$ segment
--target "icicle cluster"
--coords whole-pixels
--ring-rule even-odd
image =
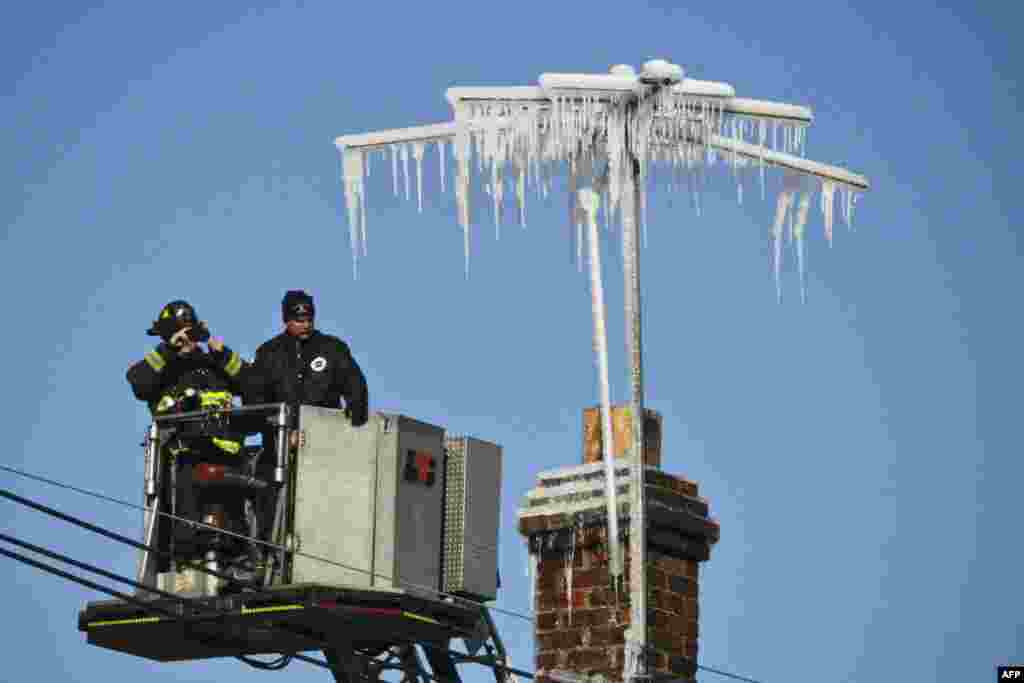
[[[762,198],[766,198],[766,172],[773,164],[762,155],[775,151],[802,157],[806,140],[806,125],[726,112],[724,98],[691,96],[666,89],[638,101],[631,93],[582,96],[577,92],[548,90],[549,101],[460,102],[456,105],[454,134],[431,142],[438,150],[441,191],[446,191],[447,141],[451,144],[456,169],[454,187],[459,225],[462,229],[465,269],[468,278],[471,234],[471,174],[476,171],[489,201],[498,240],[506,196],[506,182],[510,177],[520,225],[526,227],[526,199],[529,190],[546,199],[553,176],[567,172],[570,180],[570,223],[575,229],[578,250],[582,250],[582,222],[576,203],[576,179],[585,175],[601,197],[605,225],[612,226],[621,203],[625,174],[633,172],[632,159],[639,164],[641,195],[640,215],[646,244],[646,193],[648,185],[665,187],[669,192],[689,190],[699,215],[703,172],[720,162],[731,170],[740,204],[743,200],[742,170],[758,168]],[[805,229],[812,193],[811,176],[787,170],[778,196],[775,219],[771,229],[773,270],[780,297],[781,249],[788,214],[790,218],[789,239],[795,242],[803,298],[805,294]],[[366,254],[366,237],[364,176],[372,149],[345,149],[344,174],[355,272],[360,253]],[[428,148],[426,142],[405,142],[377,148],[390,155],[393,193],[411,200],[410,157],[415,163],[417,206],[423,211],[423,161]],[[857,191],[832,180],[821,179],[821,204],[826,239],[831,243],[835,190],[840,189],[842,218],[850,225]],[[760,156],[741,154],[731,142],[754,146]]]

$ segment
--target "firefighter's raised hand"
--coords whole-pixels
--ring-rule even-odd
[[[170,338],[169,341],[170,346],[181,351],[184,348],[192,346],[192,342],[187,335],[191,328],[189,325],[175,332]]]
[[[208,347],[213,351],[218,353],[224,351],[224,342],[222,338],[218,337],[211,337],[208,342]]]

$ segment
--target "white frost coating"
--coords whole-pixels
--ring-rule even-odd
[[[442,139],[437,141],[437,145],[439,162],[440,187],[442,195],[446,192],[445,184],[446,151],[445,141]]]
[[[631,92],[638,88],[639,82],[637,76],[606,74],[543,73],[539,79],[540,87],[550,95],[551,90],[614,92]]]
[[[525,230],[526,226],[525,201],[526,175],[527,165],[519,161],[516,164],[516,190],[517,204],[519,211],[520,224]]]
[[[823,217],[825,236],[831,247],[833,234],[833,214],[835,183],[830,180],[822,180],[821,191],[821,208]]]
[[[413,153],[416,163],[417,189],[418,203],[418,211],[422,214],[423,202],[423,193],[422,164],[424,153],[425,143],[421,142],[412,143],[413,149]]]
[[[801,302],[806,303],[805,260],[805,253],[804,230],[810,205],[810,191],[803,191],[800,196],[793,230],[796,243],[801,296]]]
[[[350,239],[353,258],[353,275],[357,280],[358,272],[359,236],[363,226],[364,206],[363,153],[353,150],[345,150],[343,157],[344,184],[350,231]]]
[[[451,139],[456,168],[455,193],[459,223],[463,230],[465,269],[468,278],[470,249],[470,164],[480,172],[493,205],[496,236],[500,236],[500,222],[506,173],[516,196],[520,223],[525,227],[526,193],[531,183],[539,196],[547,197],[553,176],[570,171],[582,179],[584,172],[576,164],[601,167],[605,175],[599,193],[608,229],[621,206],[623,188],[638,163],[639,177],[647,180],[638,195],[643,244],[649,243],[646,188],[658,179],[657,166],[665,170],[662,183],[672,192],[681,187],[683,173],[689,182],[695,208],[700,216],[703,169],[721,159],[733,173],[739,203],[746,192],[742,169],[759,172],[763,197],[767,192],[766,172],[770,167],[818,177],[828,182],[822,189],[822,209],[826,219],[826,235],[831,243],[833,191],[839,187],[842,219],[850,224],[857,191],[867,189],[867,179],[842,169],[801,158],[806,144],[806,127],[813,115],[804,107],[738,98],[730,85],[689,79],[660,90],[639,82],[639,76],[621,70],[614,74],[543,74],[540,87],[492,88],[451,88],[446,95],[455,108],[455,122],[340,137],[336,141],[343,153],[362,154],[361,177],[349,184],[350,166],[344,165],[349,218],[358,252],[366,253],[366,205],[362,179],[368,173],[368,151],[391,149],[393,192],[398,195],[398,156],[402,157],[407,200],[411,198],[408,154],[416,159],[418,207],[422,210],[422,160],[427,142],[438,144],[440,185],[446,191],[446,144]],[[802,209],[806,198],[792,188],[780,195],[781,221],[772,231],[781,245],[787,212],[803,273]],[[579,217],[571,210],[571,234],[584,231]],[[577,264],[582,268],[583,235],[577,235]],[[775,259],[777,288],[782,254]]]
[[[398,152],[395,145],[390,145],[393,179],[393,189],[395,198],[399,196],[398,183]]]
[[[608,371],[607,336],[605,318],[605,307],[601,268],[600,245],[597,224],[597,214],[600,204],[600,198],[592,188],[584,188],[578,191],[578,202],[587,224],[590,268],[591,300],[594,330],[593,343],[598,369],[602,438],[602,451],[606,481],[605,489],[609,538],[618,538],[618,522],[614,457],[612,453],[613,438],[610,403],[610,387]],[[622,567],[618,543],[609,543],[612,576],[620,576]]]
[[[469,277],[470,244],[469,203],[469,193],[470,135],[468,129],[463,128],[456,134],[454,148],[457,170],[457,174],[455,191],[459,223],[463,229],[464,239],[464,250],[465,270],[467,281]]]
[[[405,197],[407,201],[411,198],[409,163],[409,152],[407,143],[398,145],[400,158],[402,162],[404,177]]]
[[[682,81],[671,86],[671,90],[675,94],[699,97],[710,97],[731,98],[735,96],[735,90],[731,85],[724,83],[685,78]]]
[[[795,191],[799,191],[799,180],[794,174],[787,174],[784,178],[784,185],[778,196],[775,219],[771,233],[773,258],[773,271],[776,287],[778,300],[781,301],[781,262],[783,234],[787,213],[793,201]]]

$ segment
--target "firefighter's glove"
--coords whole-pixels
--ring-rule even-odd
[[[350,421],[353,426],[358,427],[364,425],[368,421],[367,409],[365,406],[351,405],[347,405],[344,411],[346,416]]]
[[[181,329],[174,333],[170,338],[168,343],[172,348],[179,349],[187,345],[192,342],[189,338],[189,332],[192,328],[189,326]]]

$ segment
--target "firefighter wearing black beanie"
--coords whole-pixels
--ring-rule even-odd
[[[353,425],[360,426],[367,422],[369,405],[367,384],[364,375],[346,343],[336,336],[325,334],[315,328],[315,304],[312,296],[301,290],[291,290],[286,293],[282,301],[283,332],[261,345],[256,352],[245,402],[249,404],[284,402],[294,406],[307,405],[329,408],[344,408]]]

